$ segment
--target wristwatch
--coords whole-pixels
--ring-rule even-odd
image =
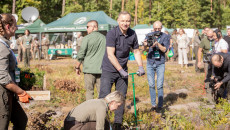
[[[75,69],[80,69],[80,68],[75,66]]]

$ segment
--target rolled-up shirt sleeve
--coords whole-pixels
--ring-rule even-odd
[[[139,46],[137,36],[135,32],[134,43],[132,47],[134,49],[139,49]]]
[[[166,51],[162,53],[166,53],[169,48],[170,44],[170,37],[169,36],[165,36],[162,43],[164,44],[162,44],[165,48],[166,46]]]
[[[3,49],[0,49],[0,85],[4,86],[10,83],[11,81],[12,83],[12,79],[9,72],[9,58],[10,52]]]
[[[116,43],[116,38],[115,34],[111,33],[113,32],[108,32],[106,36],[106,47],[114,47],[115,49]]]

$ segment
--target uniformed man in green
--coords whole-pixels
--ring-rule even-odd
[[[81,46],[79,51],[77,54],[77,63],[75,68],[76,70],[77,75],[80,75],[80,66],[83,61],[84,61],[83,66],[84,79],[85,83],[86,93],[86,100],[93,99],[94,97],[94,86],[96,83],[98,94],[100,90],[100,80],[102,71],[101,68],[102,61],[105,51],[106,44],[106,40],[104,35],[98,32],[98,23],[96,20],[92,20],[87,23],[87,31],[88,35],[83,38]]]
[[[39,42],[37,37],[35,37],[33,41],[33,59],[35,60],[37,56],[39,61],[40,59],[40,53],[39,46]]]
[[[30,65],[30,58],[32,51],[32,36],[30,35],[30,31],[26,29],[24,33],[25,35],[22,37],[21,42],[21,44],[20,42],[23,52],[23,57],[24,63],[24,67],[29,67]]]
[[[205,60],[208,60],[204,57],[207,57],[207,54],[211,54],[214,50],[214,43],[215,45],[214,37],[214,33],[212,29],[209,29],[206,35],[201,41],[201,43],[200,43],[197,56],[198,56],[198,60],[197,67],[200,68],[202,67],[202,62],[201,64],[202,58],[201,59],[202,55],[203,52],[203,58],[204,66],[205,76],[207,75],[208,69],[208,65],[209,65],[208,61]],[[209,89],[209,83],[205,83],[205,87],[207,99],[212,99],[210,98],[212,97],[211,94],[211,89]],[[210,101],[212,100],[208,100]]]
[[[16,42],[18,49],[18,54],[17,61],[20,62],[22,61],[22,48],[20,44],[21,42],[22,34],[19,34],[18,36],[18,40],[17,38]]]
[[[202,39],[200,45],[199,44],[198,55],[198,61],[197,65],[200,69],[202,67],[201,60],[202,62],[201,56],[202,58],[202,52],[203,54],[203,58],[209,53],[211,53],[213,51],[215,42],[213,37],[214,35],[214,33],[212,29],[211,29],[207,32],[207,36]],[[206,61],[204,64],[204,71],[207,72],[208,68],[208,64]]]
[[[42,51],[44,59],[48,60],[49,59],[48,54],[49,44],[49,40],[45,35],[44,33],[42,36],[42,43],[41,41]]]

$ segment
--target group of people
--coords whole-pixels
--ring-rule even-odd
[[[87,22],[87,31],[88,35],[81,39],[81,45],[78,52],[75,70],[77,75],[80,75],[81,71],[80,67],[83,63],[83,69],[86,94],[86,101],[72,109],[68,114],[64,122],[64,130],[72,130],[77,129],[82,130],[95,129],[99,130],[110,129],[110,125],[107,112],[108,110],[115,111],[115,115],[114,122],[112,126],[113,130],[121,130],[124,111],[124,106],[128,85],[128,69],[127,64],[130,50],[132,48],[138,67],[137,73],[139,77],[145,74],[138,43],[137,36],[134,30],[130,29],[131,17],[129,13],[124,11],[119,14],[117,19],[118,25],[108,32],[106,36],[98,32],[98,23],[95,19]],[[0,102],[0,116],[0,129],[8,129],[9,121],[11,121],[15,129],[25,129],[28,120],[25,113],[17,101],[17,96],[21,102],[27,103],[31,97],[17,85],[15,78],[17,71],[17,60],[13,52],[9,46],[9,41],[10,37],[15,35],[15,31],[17,30],[15,18],[10,14],[0,14],[0,71],[0,93],[1,97]],[[150,111],[162,112],[164,92],[163,89],[166,54],[171,45],[178,49],[179,64],[186,64],[186,48],[188,44],[187,37],[182,29],[179,30],[179,36],[175,31],[171,37],[167,34],[162,32],[162,24],[159,20],[153,23],[153,32],[146,35],[154,35],[156,40],[149,46],[147,36],[143,42],[144,46],[148,51],[146,69],[152,108],[151,106]],[[196,43],[197,54],[197,67],[201,68],[201,58],[202,52],[205,58],[207,53],[212,53],[206,65],[207,79],[212,78],[212,74],[222,76],[222,80],[215,84],[215,89],[219,89],[224,84],[228,83],[230,79],[230,55],[226,53],[229,48],[223,40],[220,31],[213,31],[207,27],[199,45],[199,36],[198,31],[195,31],[195,37],[191,40]],[[21,39],[20,46],[24,53],[24,58],[29,58],[29,54],[37,44],[36,39],[32,40],[28,30]],[[97,85],[98,99],[94,99],[94,86]],[[48,39],[43,38],[42,46],[47,45],[46,40]],[[111,93],[112,85],[115,84],[115,91]],[[24,59],[26,64],[29,65],[27,60]],[[158,96],[158,102],[155,101]],[[157,75],[156,81],[154,76]]]
[[[71,121],[73,122],[68,124],[72,124],[71,128],[69,125],[63,129],[67,129],[79,127],[79,122],[104,122],[104,119],[95,119],[95,115],[91,115],[87,114],[83,105],[96,103],[100,99],[106,99],[107,96],[110,95],[113,84],[115,84],[115,90],[119,92],[126,98],[127,89],[128,85],[128,69],[127,64],[130,50],[132,48],[138,67],[137,72],[139,76],[145,75],[145,72],[141,57],[141,53],[139,47],[137,36],[134,30],[130,29],[131,17],[128,12],[121,12],[118,17],[118,26],[115,27],[107,33],[106,37],[98,32],[98,22],[94,20],[87,22],[87,31],[88,35],[83,38],[77,57],[77,62],[75,68],[77,75],[80,75],[81,71],[80,67],[83,62],[83,68],[84,78],[86,93],[86,101],[75,108],[69,113],[64,122]],[[156,37],[157,41],[149,48],[149,51],[147,61],[147,74],[149,85],[149,89],[151,98],[151,102],[152,106],[149,110],[160,112],[163,107],[163,88],[165,65],[165,55],[170,45],[170,38],[166,33],[161,32],[162,28],[162,24],[160,21],[156,21],[153,25],[153,29],[154,31],[149,34],[160,34]],[[118,106],[115,112],[115,116],[113,125],[113,129],[118,130],[122,130],[122,125],[124,110],[124,102]],[[158,99],[158,103],[156,103],[156,98],[157,96],[155,88],[155,72],[157,75],[157,83]],[[94,97],[94,88],[95,84],[99,95],[99,99],[93,99]],[[94,128],[100,129],[104,129],[104,125],[100,125],[100,128],[98,123],[93,123],[95,124]],[[87,123],[81,124],[81,128],[86,127],[88,128],[93,124]],[[145,49],[147,49],[147,39],[144,41]],[[83,115],[87,117],[87,119],[78,119]],[[82,114],[72,114],[74,110]],[[94,114],[97,109],[93,107]]]
[[[29,67],[30,65],[30,60],[33,59],[35,60],[36,59],[40,60],[41,58],[41,54],[43,54],[44,58],[44,59],[48,60],[49,59],[48,55],[49,43],[49,39],[44,35],[46,34],[42,34],[41,49],[40,51],[40,45],[39,41],[37,37],[33,38],[30,34],[30,32],[27,28],[24,33],[26,35],[23,35],[19,34],[17,39],[16,42],[18,49],[18,54],[17,61],[19,62],[24,61],[24,67]]]
[[[173,47],[174,51],[174,55],[171,59],[176,60],[178,57],[178,62],[182,68],[184,64],[187,69],[188,59],[188,54],[190,53],[190,49],[189,45],[193,45],[193,51],[195,55],[196,62],[195,63],[195,70],[196,72],[200,72],[200,71],[202,67],[203,69],[202,64],[204,64],[204,70],[206,78],[205,79],[205,87],[208,97],[208,98],[212,100],[211,97],[213,97],[213,90],[217,90],[222,94],[219,94],[219,97],[227,97],[228,93],[230,92],[230,88],[228,84],[230,78],[228,78],[229,72],[230,67],[228,67],[229,56],[230,47],[229,49],[230,41],[230,28],[227,29],[227,36],[223,37],[221,30],[218,29],[214,30],[207,27],[205,27],[202,31],[202,35],[199,35],[199,31],[196,29],[194,32],[192,39],[189,39],[184,30],[183,29],[179,29],[179,34],[176,29],[173,32],[171,36],[170,47]],[[215,89],[211,88],[210,83],[210,81],[216,77],[216,76],[220,76],[222,80],[218,81],[215,85]]]

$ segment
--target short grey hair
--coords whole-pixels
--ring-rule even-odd
[[[130,13],[126,11],[123,11],[119,13],[118,18],[118,20],[120,16],[123,15],[129,15],[130,17],[130,21],[131,19],[131,14]]]
[[[111,93],[106,96],[105,99],[107,103],[111,103],[112,101],[116,101],[115,102],[123,104],[125,101],[125,99],[122,93],[118,91],[115,91]]]

